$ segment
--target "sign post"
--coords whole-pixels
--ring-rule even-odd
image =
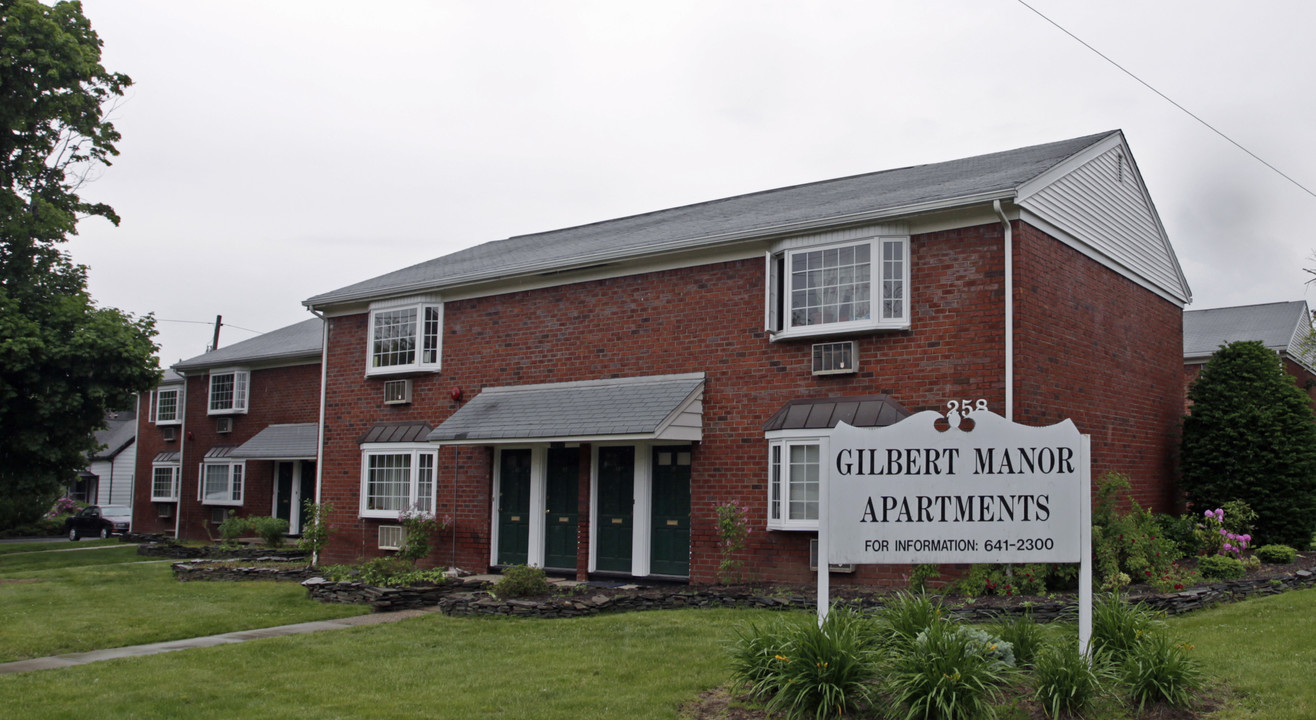
[[[1091,628],[1091,520],[1089,442],[1069,419],[1046,428],[1019,425],[983,409],[966,413],[973,428],[961,427],[961,415],[953,412],[945,418],[951,426],[943,431],[935,426],[944,417],[934,411],[921,412],[885,428],[858,428],[842,423],[832,430],[823,453],[828,463],[820,479],[818,604],[820,623],[829,605],[828,563],[880,564],[1019,563],[1080,563],[1080,640],[1085,651]]]

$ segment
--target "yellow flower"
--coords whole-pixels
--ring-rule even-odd
[[[779,654],[775,656],[776,660],[784,662],[789,662],[789,659],[785,656]]]

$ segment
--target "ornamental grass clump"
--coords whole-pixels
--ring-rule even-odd
[[[1131,700],[1139,705],[1140,709],[1150,703],[1165,703],[1176,706],[1186,706],[1191,702],[1196,692],[1203,685],[1203,674],[1198,664],[1186,655],[1193,646],[1174,642],[1166,633],[1158,631],[1142,637],[1126,656],[1120,672],[1122,682],[1127,687]]]
[[[876,641],[883,650],[898,651],[909,647],[921,633],[933,624],[948,622],[941,599],[922,593],[897,592],[889,598],[875,616]]]
[[[1025,613],[999,624],[997,628],[999,637],[1012,646],[1016,664],[1020,667],[1032,666],[1037,655],[1044,645],[1046,640],[1046,635],[1043,629],[1034,619],[1030,613]]]
[[[1095,600],[1093,604],[1091,644],[1095,652],[1109,654],[1114,661],[1121,662],[1142,637],[1159,630],[1162,624],[1151,610],[1141,603],[1130,604],[1117,593],[1112,593]]]
[[[1012,660],[1002,642],[982,631],[948,622],[935,622],[924,630],[909,647],[892,657],[886,687],[894,701],[906,710],[905,718],[939,718],[945,720],[966,720],[988,717],[1001,696],[1001,688],[1016,678],[1016,671],[1007,659]]]
[[[766,703],[768,711],[782,713],[786,718],[831,717],[850,713],[870,703],[874,692],[873,681],[877,672],[877,654],[871,622],[852,610],[834,606],[823,623],[779,621],[764,628],[752,625],[739,631],[732,652],[732,676],[735,682]]]
[[[1117,677],[1105,654],[1094,653],[1092,658],[1085,657],[1080,650],[1078,642],[1071,637],[1063,641],[1047,645],[1037,655],[1032,670],[1033,698],[1049,717],[1074,716],[1083,713],[1105,694]]]

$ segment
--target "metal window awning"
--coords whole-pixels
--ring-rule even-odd
[[[872,396],[806,399],[798,399],[789,401],[766,421],[763,427],[765,433],[783,430],[802,430],[835,428],[842,421],[856,427],[883,427],[891,425],[910,415],[910,411],[885,394]]]
[[[505,444],[523,442],[646,440],[684,442],[702,440],[702,402],[705,378],[703,373],[684,374],[486,388],[428,435],[429,441],[453,444]]]
[[[157,454],[153,459],[153,463],[160,464],[180,463],[180,453],[177,451],[165,451]]]
[[[392,423],[379,423],[374,425],[363,435],[358,440],[358,444],[383,443],[425,443],[433,428],[427,423],[423,422],[394,422]]]
[[[227,456],[237,459],[283,460],[314,460],[317,454],[318,427],[316,423],[273,424],[261,430],[249,440],[231,451]]]

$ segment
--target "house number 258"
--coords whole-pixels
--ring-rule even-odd
[[[984,411],[988,410],[988,402],[984,399],[980,398],[975,400],[966,399],[960,400],[951,400],[947,404],[950,413],[958,413],[966,417],[971,411]]]

